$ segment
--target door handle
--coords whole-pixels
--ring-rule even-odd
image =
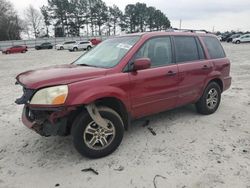
[[[175,76],[176,74],[176,72],[174,72],[170,70],[171,71],[167,71],[169,72],[165,75],[170,76]]]
[[[209,65],[204,65],[202,68],[202,70],[207,70],[211,68],[212,67],[207,66]]]

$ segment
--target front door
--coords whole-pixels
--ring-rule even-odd
[[[153,38],[144,43],[140,49],[135,55],[134,60],[136,59],[145,57],[151,59],[151,68],[134,72],[129,73],[130,80],[131,84],[131,90],[130,94],[132,111],[133,111],[133,115],[137,118],[169,109],[176,107],[176,100],[178,97],[178,69],[177,64],[173,63],[173,59],[171,45],[171,41],[170,37],[156,37],[158,38]]]

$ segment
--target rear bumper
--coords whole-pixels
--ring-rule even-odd
[[[233,77],[229,76],[225,78],[224,77],[224,82],[223,86],[224,84],[223,91],[224,91],[230,88],[231,84],[232,78]]]

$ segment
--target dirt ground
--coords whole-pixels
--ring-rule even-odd
[[[229,44],[223,44],[227,54],[231,61],[231,74],[233,78],[231,89],[223,93],[221,105],[215,114],[207,116],[197,114],[194,107],[190,105],[139,120],[126,132],[123,141],[118,150],[109,156],[98,160],[91,160],[80,156],[74,148],[70,137],[42,137],[23,126],[20,119],[22,106],[17,106],[14,102],[22,93],[21,87],[14,84],[16,75],[26,70],[51,65],[69,63],[80,56],[82,52],[71,53],[67,51],[46,50],[40,51],[30,51],[25,54],[4,55],[0,54],[0,188],[14,188],[23,187],[27,188],[42,187],[58,187],[69,188],[73,187],[90,188],[107,188],[116,187],[149,188],[154,187],[154,183],[157,188],[208,188],[212,187],[239,188],[250,188],[250,64],[250,44],[237,45]],[[149,126],[157,133],[154,137],[147,128],[142,126],[145,120],[150,120]],[[82,172],[82,169],[90,167],[98,171],[99,175],[89,172]]]

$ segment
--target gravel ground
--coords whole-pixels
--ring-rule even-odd
[[[22,92],[20,86],[14,85],[16,75],[26,70],[51,65],[69,63],[80,56],[82,52],[71,53],[67,51],[46,50],[40,51],[30,51],[25,54],[0,55],[0,166],[0,187],[7,188],[28,187],[61,187],[68,188],[72,187],[93,188],[129,187],[146,188],[154,187],[161,188],[171,187],[184,188],[230,187],[235,188],[245,187],[250,188],[250,76],[250,44],[243,45],[223,44],[227,54],[232,63],[231,70],[233,81],[231,88],[223,94],[221,106],[215,114],[208,116],[198,115],[192,105],[165,112],[136,121],[130,129],[126,132],[122,143],[118,149],[111,155],[102,159],[92,160],[80,156],[73,147],[70,137],[41,137],[32,131],[23,126],[20,119],[22,107],[14,104],[14,100],[20,96]],[[149,125],[156,133],[155,137],[147,128],[142,126],[146,120],[150,120]],[[90,167],[98,171],[99,175],[89,172],[82,172],[82,169]]]

